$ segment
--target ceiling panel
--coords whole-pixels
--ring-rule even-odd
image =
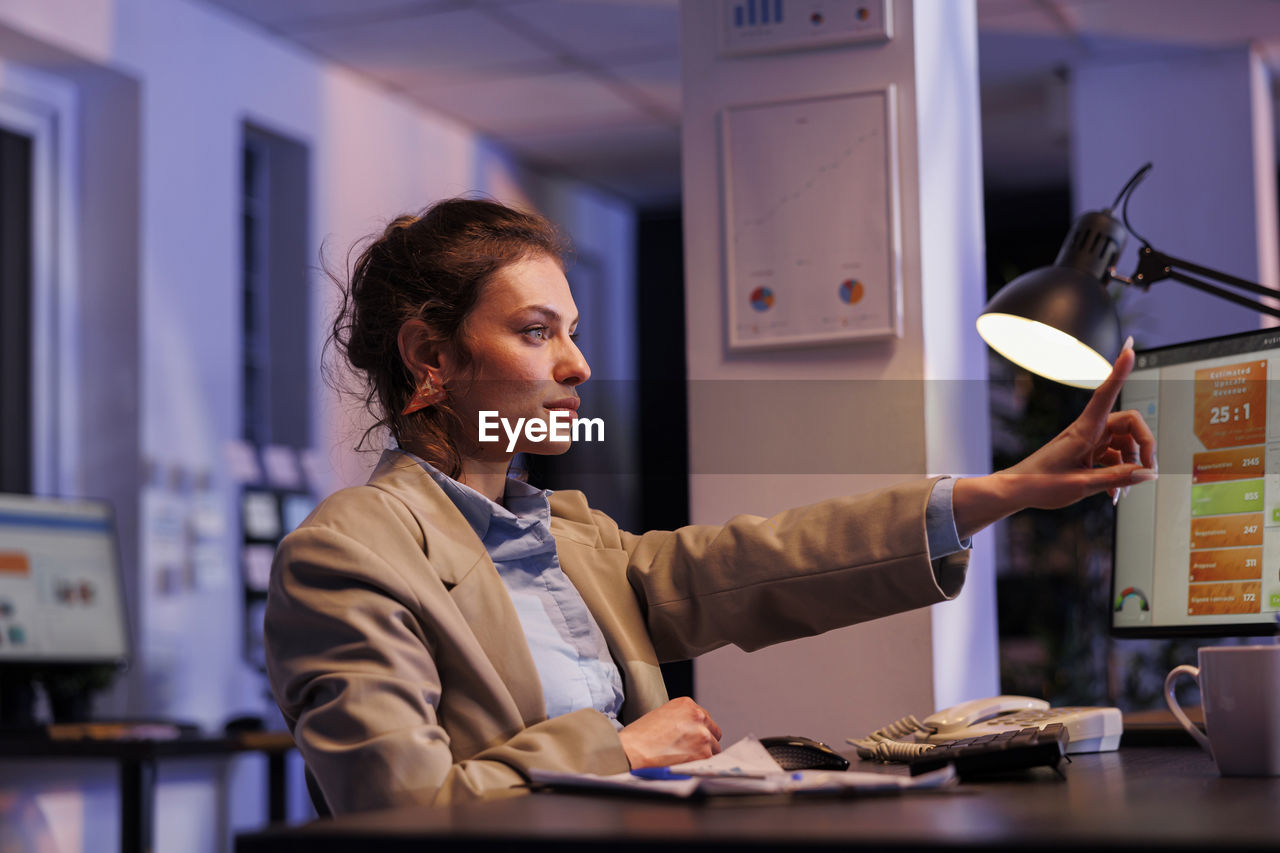
[[[393,69],[423,68],[438,73],[462,73],[512,65],[553,67],[559,64],[556,56],[542,45],[515,31],[478,9],[465,8],[340,27],[300,31],[293,35],[299,43],[340,62],[374,74]]]
[[[986,31],[1018,32],[1061,35],[1068,34],[1070,29],[1064,8],[1069,4],[1055,0],[980,0],[977,4],[978,29]],[[1085,2],[1096,2],[1096,0],[1085,0]],[[1112,0],[1100,0],[1108,3]]]
[[[650,102],[666,113],[665,117],[678,125],[681,119],[682,95],[681,66],[678,55],[674,58],[618,64],[610,67],[609,71],[641,94]]]
[[[640,203],[679,188],[680,59],[679,54],[679,0],[206,0],[381,82],[484,133],[533,162],[582,178]],[[1034,184],[1036,173],[1058,182],[1066,170],[1064,75],[1078,61],[1174,55],[1179,50],[1249,43],[1261,46],[1274,68],[1280,60],[1280,47],[1267,52],[1269,38],[1280,40],[1280,0],[977,0],[985,162],[1000,172],[991,179]]]
[[[224,8],[250,20],[266,25],[274,29],[281,25],[285,28],[296,27],[309,22],[332,26],[337,22],[358,17],[363,19],[390,14],[417,14],[427,10],[458,5],[456,0],[361,0],[357,3],[350,0],[206,0],[212,4]]]
[[[667,57],[678,59],[679,7],[675,0],[660,2],[623,2],[604,0],[533,0],[501,9],[501,15],[513,23],[561,46],[574,56],[605,64],[620,56],[638,53],[652,57],[656,48]]]
[[[1107,38],[1180,45],[1210,46],[1228,44],[1244,44],[1256,39],[1280,36],[1280,4],[1273,0],[981,0],[978,4],[979,27],[982,31],[1092,38]]]
[[[1081,28],[1098,35],[1114,35],[1147,42],[1158,42],[1173,45],[1192,45],[1204,47],[1246,43],[1280,33],[1280,4],[1272,0],[1130,0],[1105,3],[1076,1],[1072,4]]]
[[[418,65],[411,62],[380,68],[375,74],[361,67],[360,72],[374,77],[427,106],[432,106],[427,100],[438,90],[474,84],[500,83],[530,75],[541,75],[565,71],[563,64],[553,60],[542,59],[523,64],[518,63],[502,66],[471,67]]]
[[[566,72],[495,79],[491,81],[444,87],[434,87],[428,91],[407,90],[407,92],[453,116],[463,117],[477,129],[499,136],[549,128],[576,131],[595,126],[645,122],[648,116],[608,86],[586,75]]]

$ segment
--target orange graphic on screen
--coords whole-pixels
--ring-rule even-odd
[[[1215,549],[1192,552],[1190,556],[1190,582],[1197,583],[1232,580],[1243,580],[1260,579],[1262,575],[1262,547],[1247,547],[1245,548]]]
[[[1188,596],[1188,615],[1208,615],[1242,613],[1260,613],[1261,582],[1251,582],[1194,584],[1189,587]]]
[[[1261,546],[1263,542],[1263,513],[1245,513],[1241,514],[1192,518],[1190,528],[1190,548],[1197,549],[1227,548],[1243,546]]]
[[[26,553],[22,552],[0,552],[0,575],[9,574],[28,575],[30,571],[29,561]]]
[[[1198,483],[1257,478],[1264,474],[1265,445],[1250,446],[1208,451],[1193,454],[1193,482]]]
[[[1264,442],[1266,433],[1266,378],[1267,366],[1265,361],[1250,361],[1197,370],[1195,376],[1194,428],[1196,434],[1206,449],[1218,449]]]

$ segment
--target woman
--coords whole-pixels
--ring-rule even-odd
[[[573,341],[578,316],[562,267],[560,240],[546,220],[487,201],[452,200],[392,223],[357,259],[333,337],[367,387],[367,402],[399,446],[385,452],[368,484],[331,495],[281,546],[275,560],[266,617],[268,671],[276,699],[329,806],[336,812],[518,792],[532,767],[605,774],[705,757],[718,751],[721,732],[706,711],[688,698],[668,701],[657,664],[734,643],[748,650],[951,598],[963,584],[968,536],[1024,506],[1052,507],[1154,477],[1154,439],[1136,412],[1108,414],[1134,359],[1128,347],[1077,423],[1017,467],[988,477],[928,480],[788,511],[769,519],[741,516],[725,524],[630,535],[574,492],[545,493],[506,475],[513,452],[561,453],[564,441],[480,442],[480,412],[549,422],[555,412],[574,413],[590,368]]]

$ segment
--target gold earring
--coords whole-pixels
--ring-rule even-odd
[[[401,412],[400,415],[408,415],[429,407],[445,399],[445,390],[435,385],[428,373],[418,385],[413,396]]]

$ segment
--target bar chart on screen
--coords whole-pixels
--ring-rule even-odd
[[[1254,359],[1196,370],[1194,381],[1194,434],[1204,449],[1192,456],[1190,543],[1187,613],[1192,616],[1232,613],[1260,613],[1262,580],[1267,410],[1267,361]]]

